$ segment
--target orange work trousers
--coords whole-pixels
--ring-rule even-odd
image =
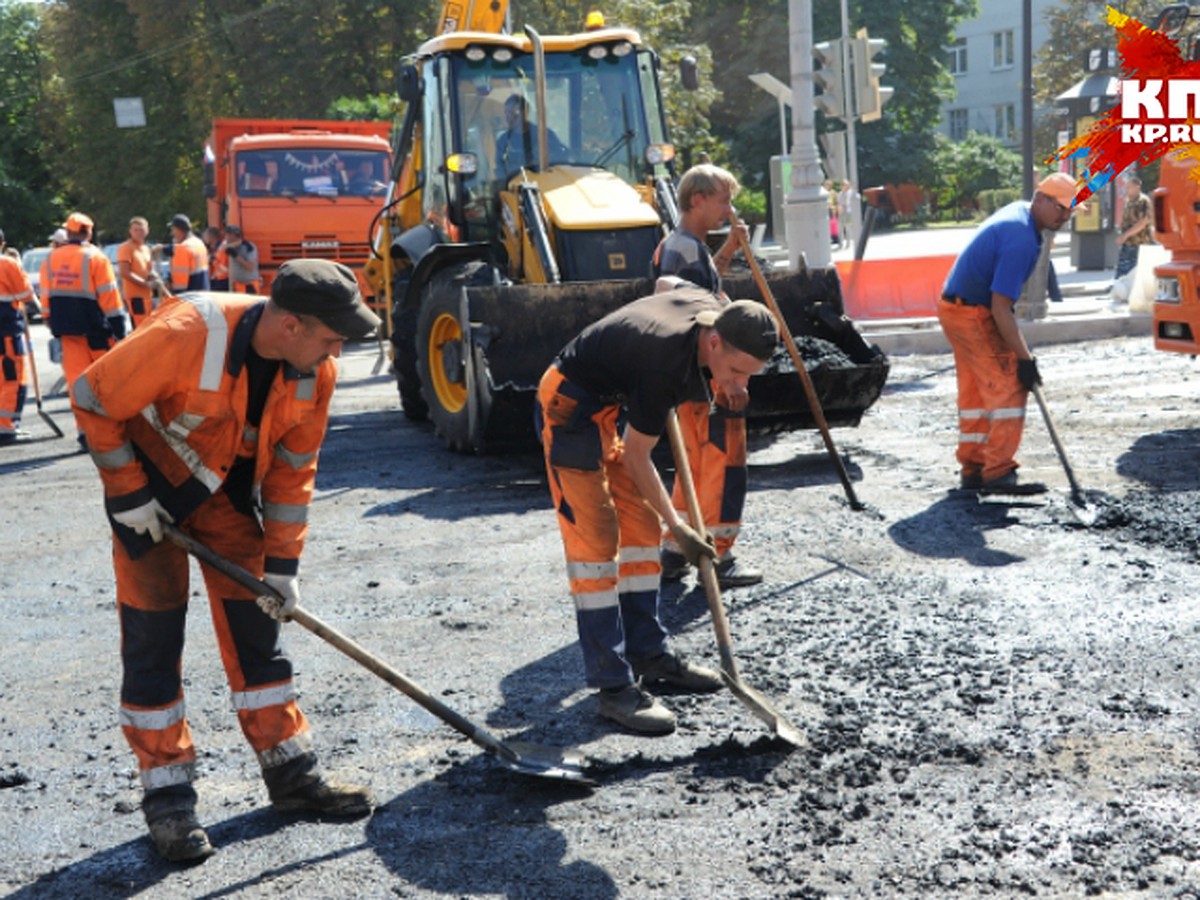
[[[705,401],[689,401],[678,405],[678,415],[685,447],[692,472],[704,525],[713,537],[719,557],[728,557],[739,534],[747,491],[747,462],[746,421],[744,412],[734,412],[722,404],[723,395],[717,391],[715,406]],[[672,492],[672,505],[688,520],[686,497],[677,474]],[[664,532],[663,544],[666,549],[678,553],[680,549],[672,534]]]
[[[551,366],[540,381],[536,409],[550,489],[562,538],[588,687],[617,688],[633,683],[632,663],[651,659],[667,651],[667,634],[658,615],[658,591],[661,579],[660,538],[662,526],[657,514],[647,505],[622,462],[622,442],[617,433],[619,405],[605,405],[563,377],[558,368]]]
[[[114,558],[123,668],[120,705],[121,727],[138,761],[143,787],[147,793],[190,783],[194,777],[195,748],[185,710],[181,663],[189,594],[189,562],[187,552],[165,539],[135,561],[114,535]],[[257,607],[254,594],[206,564],[201,564],[218,644],[240,727],[264,768],[280,765],[312,750],[308,722],[295,702],[291,664],[279,645],[280,624]],[[237,511],[223,491],[216,493],[181,525],[183,531],[257,577],[262,576],[264,545],[261,528],[256,519]]]
[[[939,320],[944,333],[953,350],[957,375],[959,428],[957,454],[961,475],[965,477],[981,476],[984,481],[991,481],[1019,467],[1015,457],[1022,438],[1028,393],[1018,380],[1016,357],[999,334],[989,308],[955,303],[944,299],[939,304]]]
[[[15,335],[0,335],[0,434],[15,434],[19,425],[26,395],[25,376],[25,357],[28,345],[23,333]]]
[[[101,357],[115,344],[115,340],[109,339],[107,346],[98,349],[91,347],[88,336],[78,335],[64,335],[59,338],[62,350],[62,370],[74,412],[74,384],[90,364]],[[79,434],[83,435],[83,430],[76,417],[77,430]]]

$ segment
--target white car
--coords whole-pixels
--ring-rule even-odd
[[[30,302],[26,304],[28,317],[32,320],[40,320],[42,313],[38,289],[41,265],[52,248],[48,247],[39,247],[25,251],[21,259],[21,264],[29,279],[34,290],[34,296]]]

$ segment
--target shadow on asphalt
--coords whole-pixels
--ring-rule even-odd
[[[1200,429],[1177,429],[1141,435],[1134,443],[1117,461],[1117,473],[1124,477],[1134,479],[1162,491],[1168,492],[1200,490],[1200,467],[1195,466],[1196,448],[1200,441]]]
[[[935,502],[923,511],[893,524],[886,531],[897,546],[921,556],[940,559],[961,559],[971,565],[983,568],[1009,565],[1022,561],[1023,557],[988,547],[986,540],[987,531],[1004,528],[1019,522],[1009,514],[1012,506],[1026,503],[980,502],[975,493],[967,491],[951,491],[947,496]]]

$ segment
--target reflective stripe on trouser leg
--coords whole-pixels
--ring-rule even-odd
[[[1016,455],[1023,433],[1027,393],[1017,378],[1015,354],[1006,347],[987,308],[944,304],[939,304],[939,318],[943,331],[954,351],[958,388],[959,434],[957,457],[964,474],[980,473],[986,482],[1017,468]]]
[[[711,414],[709,403],[702,401],[688,401],[678,407],[680,426],[705,526],[712,535],[719,555],[727,556],[739,534],[747,490],[747,468],[746,423],[744,413],[735,413],[720,405]],[[688,520],[686,500],[680,480],[676,477],[672,492],[672,505]],[[667,531],[663,537],[665,548],[679,553],[678,544]]]
[[[107,350],[92,349],[88,344],[88,340],[85,336],[73,335],[65,335],[60,338],[62,350],[62,358],[61,367],[71,400],[73,413],[74,411],[74,386],[77,379],[90,364],[104,355]],[[77,430],[82,434],[82,430],[76,416]]]
[[[26,389],[24,383],[25,361],[24,351],[25,343],[22,335],[0,337],[0,433],[11,433],[16,431],[19,425],[26,395]]]
[[[188,592],[188,561],[184,551],[164,541],[135,561],[130,559],[123,545],[114,536],[113,545],[123,669],[120,702],[120,723],[124,734],[137,759],[144,789],[150,791],[192,781],[194,771],[195,751],[185,711],[181,677],[181,665]]]
[[[308,722],[296,703],[291,664],[280,645],[280,624],[257,607],[256,595],[209,566],[202,564],[216,636],[238,720],[244,734],[264,768],[280,765],[312,750]],[[219,491],[187,520],[188,530],[199,542],[260,578],[263,562],[263,536],[258,521],[237,511],[224,493]]]

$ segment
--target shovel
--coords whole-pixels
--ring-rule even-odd
[[[21,307],[22,315],[25,327],[28,356],[33,384],[37,411],[41,419],[49,426],[56,436],[60,438],[64,437],[64,433],[49,414],[44,410],[36,361],[32,343],[30,326],[27,311],[22,302]]]
[[[736,237],[743,255],[746,259],[765,302],[777,321],[780,332],[803,388],[814,420],[818,426],[828,453],[833,462],[851,508],[856,511],[865,510],[865,505],[857,497],[846,468],[835,446],[818,396],[779,306],[741,229],[741,223],[734,215],[731,219],[731,231]]]
[[[1055,425],[1043,396],[1040,385],[1035,384],[1032,391],[1042,415],[1055,450],[1064,469],[1070,488],[1070,496],[1076,518],[1086,526],[1093,525],[1097,517],[1097,510],[1088,503],[1087,499],[1076,478]]]
[[[700,560],[699,569],[713,622],[721,664],[722,679],[733,695],[769,726],[773,734],[796,747],[805,747],[808,743],[806,737],[776,709],[766,697],[742,681],[732,654],[732,644],[729,625],[721,597],[717,575],[711,559],[705,557]],[[676,465],[676,475],[684,490],[690,519],[694,528],[703,533],[704,525],[677,415],[673,409],[668,419],[668,430]]]
[[[291,619],[389,683],[493,756],[504,766],[522,774],[590,785],[595,783],[584,771],[584,756],[575,749],[559,749],[518,742],[504,742],[444,704],[419,685],[332,627],[298,606],[291,614]],[[256,594],[278,597],[274,589],[235,564],[223,558],[170,523],[163,522],[164,533],[180,547]]]

